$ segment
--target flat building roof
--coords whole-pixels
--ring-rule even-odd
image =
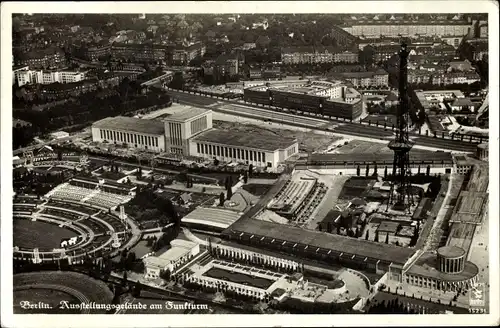
[[[212,129],[201,133],[192,139],[194,142],[206,142],[230,146],[239,147],[251,148],[266,151],[275,151],[281,149],[285,149],[291,146],[295,143],[297,143],[297,139],[282,137],[274,137],[267,135],[254,134],[238,131]]]
[[[165,119],[165,121],[177,121],[184,122],[203,114],[210,112],[212,111],[207,109],[197,107],[185,106],[181,106],[183,107],[174,112]]]
[[[95,128],[114,130],[133,132],[155,135],[164,135],[164,123],[159,121],[154,120],[142,119],[130,117],[117,116],[115,117],[109,117],[93,123],[92,127]]]

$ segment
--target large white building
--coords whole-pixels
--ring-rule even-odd
[[[166,152],[167,152],[185,155],[189,155],[189,139],[207,130],[212,128],[212,111],[210,110],[194,107],[182,106],[182,110],[175,112],[164,119],[166,144]]]
[[[72,83],[81,81],[85,79],[85,72],[73,71],[45,71],[41,70],[37,71],[35,70],[23,69],[15,72],[15,78],[18,82],[19,86],[22,86],[28,84],[50,84],[58,82],[61,83]]]
[[[271,137],[255,134],[251,134],[239,131],[233,131],[213,129],[200,134],[190,140],[190,153],[192,156],[203,157],[209,159],[216,159],[227,162],[238,162],[246,164],[252,164],[257,167],[267,166],[268,167],[275,167],[297,153],[299,149],[297,139],[287,138],[269,138]]]
[[[162,120],[143,119],[127,117],[111,117],[95,122],[92,126],[92,138],[94,142],[104,142],[120,144],[125,144],[129,147],[149,150],[160,153],[172,153],[187,156],[199,157],[209,159],[216,159],[226,162],[235,162],[247,164],[252,164],[256,167],[275,167],[297,153],[299,149],[297,140],[292,138],[273,138],[256,134],[252,134],[236,131],[226,131],[212,128],[212,111],[205,109],[187,106],[179,106],[179,108]]]
[[[161,152],[165,151],[165,133],[164,123],[160,121],[117,116],[119,117],[109,117],[96,122],[92,126],[92,140],[95,142],[105,142],[119,144],[125,144],[132,147]]]
[[[168,270],[172,273],[195,256],[200,253],[200,245],[193,242],[179,239],[175,239],[170,242],[171,248],[165,252],[158,256],[151,256],[144,259],[143,261],[145,265],[145,277],[149,279],[158,279],[162,271]]]

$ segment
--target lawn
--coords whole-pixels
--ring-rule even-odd
[[[248,285],[262,289],[266,289],[270,287],[274,282],[274,281],[267,279],[248,275],[237,272],[232,272],[228,271],[218,268],[212,268],[202,275],[213,278],[231,282],[240,284],[244,285]]]
[[[49,249],[60,248],[61,239],[74,237],[78,234],[66,228],[61,228],[54,224],[41,221],[33,221],[26,219],[15,218],[13,224],[13,233],[14,245],[23,248],[32,248]]]

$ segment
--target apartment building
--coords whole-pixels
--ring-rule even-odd
[[[205,53],[207,47],[200,42],[186,46],[186,45],[177,48],[172,51],[172,59],[173,63],[178,64],[188,64],[189,62],[197,57],[202,57]]]
[[[82,81],[86,78],[86,72],[74,71],[45,71],[41,70],[37,71],[33,70],[24,70],[16,72],[15,76],[17,79],[19,87],[28,84],[51,84],[56,82],[65,84],[66,83],[72,83]]]

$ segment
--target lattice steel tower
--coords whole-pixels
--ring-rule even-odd
[[[407,74],[407,68],[409,51],[407,49],[407,45],[403,41],[399,55],[400,59],[399,68],[399,105],[397,111],[397,121],[395,137],[387,146],[394,152],[393,169],[393,180],[389,202],[389,204],[394,204],[396,209],[404,210],[408,210],[413,203],[410,180],[409,178],[411,174],[410,169],[409,153],[415,143],[409,139],[408,128],[408,123],[410,119],[409,112],[409,108]]]

